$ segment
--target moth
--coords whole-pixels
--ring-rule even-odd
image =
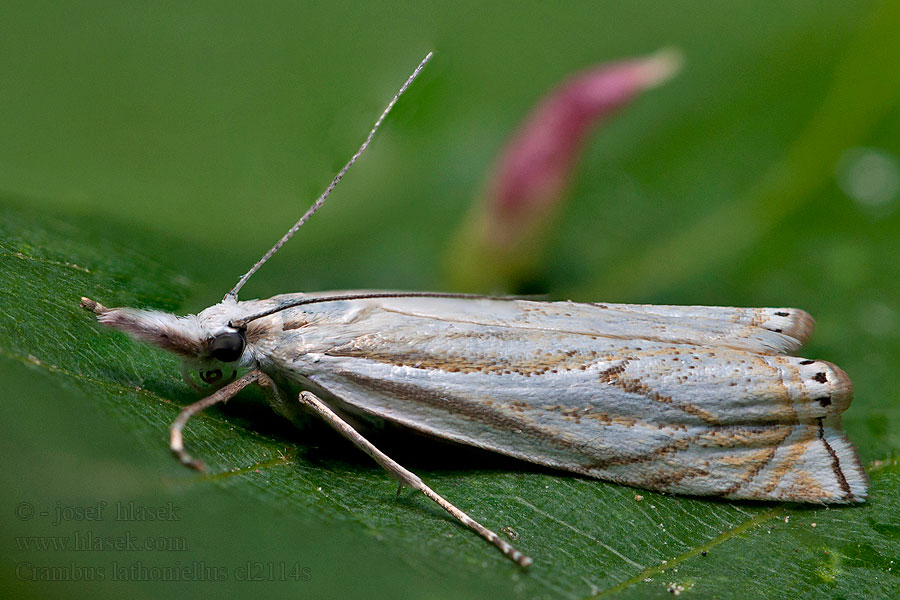
[[[360,148],[302,218],[240,280],[221,302],[195,315],[179,316],[151,310],[106,307],[85,297],[82,302],[100,322],[183,357],[186,379],[195,370],[203,382],[221,386],[230,370],[232,380],[207,397],[184,408],[170,429],[170,448],[183,464],[200,469],[203,464],[185,451],[182,432],[190,417],[254,384],[262,387],[275,411],[292,420],[312,411],[370,456],[402,484],[421,491],[465,525],[473,529],[517,563],[527,567],[532,560],[432,490],[421,479],[373,446],[349,422],[356,416],[376,417],[429,435],[581,475],[664,492],[725,498],[833,504],[863,502],[868,482],[855,449],[842,430],[840,416],[850,405],[854,391],[847,375],[832,363],[791,356],[812,334],[813,318],[795,308],[749,308],[554,302],[445,293],[357,291],[285,294],[262,300],[238,301],[238,290],[317,210],[365,148],[392,107],[432,56],[428,55],[394,96]],[[250,370],[238,379],[238,369]]]

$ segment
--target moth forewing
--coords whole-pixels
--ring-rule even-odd
[[[803,324],[795,333],[804,340],[811,320],[797,309],[745,309],[642,306],[423,298],[368,299],[322,304],[282,311],[266,329],[288,343],[275,346],[269,358],[285,372],[314,383],[342,405],[434,435],[560,469],[661,491],[740,498],[825,503],[856,502],[865,498],[866,478],[853,449],[840,431],[839,415],[850,405],[853,389],[847,376],[833,364],[774,353],[772,347],[794,348],[796,341],[782,331],[789,322]],[[709,314],[692,326],[686,312]],[[627,328],[619,322],[622,313],[630,315]]]
[[[640,305],[534,301],[421,292],[333,292],[325,294],[288,294],[264,300],[237,301],[238,290],[320,206],[365,148],[393,105],[431,57],[430,53],[394,96],[359,149],[309,210],[239,281],[221,302],[195,315],[180,317],[156,311],[107,307],[84,297],[81,302],[104,324],[182,356],[187,370],[197,370],[202,382],[219,386],[245,366],[249,372],[183,410],[170,429],[170,448],[186,466],[203,467],[185,448],[181,432],[191,416],[231,397],[248,384],[260,385],[276,411],[292,419],[304,408],[314,412],[384,467],[395,479],[422,492],[523,567],[532,560],[461,511],[367,441],[341,415],[363,413],[439,437],[575,473],[661,491],[732,498],[827,503],[854,503],[865,499],[867,482],[855,450],[841,429],[840,415],[852,401],[852,385],[842,370],[826,362],[787,356],[805,342],[813,329],[812,317],[799,309]]]

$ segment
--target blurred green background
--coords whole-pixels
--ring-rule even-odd
[[[900,260],[900,7],[897,2],[792,1],[740,3],[636,2],[354,3],[9,3],[0,6],[0,436],[1,591],[21,597],[157,597],[162,593],[335,597],[663,597],[672,583],[699,597],[897,597],[900,593]],[[590,141],[537,280],[552,299],[802,307],[817,317],[818,330],[803,354],[837,363],[853,377],[857,397],[844,423],[872,477],[871,499],[863,508],[835,509],[708,501],[649,493],[637,504],[632,489],[560,475],[385,433],[382,440],[439,491],[490,527],[512,526],[536,565],[523,572],[409,491],[396,498],[391,480],[318,423],[298,431],[271,417],[253,393],[192,423],[186,440],[213,468],[210,478],[184,471],[166,452],[168,422],[196,395],[180,382],[177,361],[100,328],[76,306],[82,294],[109,305],[152,306],[186,314],[214,303],[311,202],[355,149],[390,96],[426,52],[436,57],[323,210],[243,290],[244,299],[285,292],[352,288],[449,289],[442,270],[448,246],[505,140],[539,97],[569,73],[599,62],[649,53],[667,45],[682,49],[686,67],[672,82],[639,98]],[[164,551],[80,552],[36,548],[22,538],[161,536],[178,546]],[[179,522],[117,522],[110,508],[99,521],[53,520],[56,508],[95,506],[98,501],[179,507]],[[193,569],[178,582],[159,581],[159,567]],[[63,568],[60,582],[39,582],[42,567]],[[258,580],[238,581],[242,566]]]

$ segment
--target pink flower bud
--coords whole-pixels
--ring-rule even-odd
[[[450,258],[451,272],[455,285],[469,288],[513,291],[534,267],[540,252],[548,219],[564,198],[586,139],[594,127],[645,90],[660,84],[676,72],[680,63],[680,54],[671,50],[664,50],[648,57],[608,63],[575,74],[554,89],[538,104],[501,153],[489,179],[483,201],[461,234]]]

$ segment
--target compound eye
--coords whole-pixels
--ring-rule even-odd
[[[224,332],[214,337],[210,345],[210,353],[216,360],[227,363],[233,362],[239,359],[243,352],[245,345],[245,341],[243,335],[238,332]]]

